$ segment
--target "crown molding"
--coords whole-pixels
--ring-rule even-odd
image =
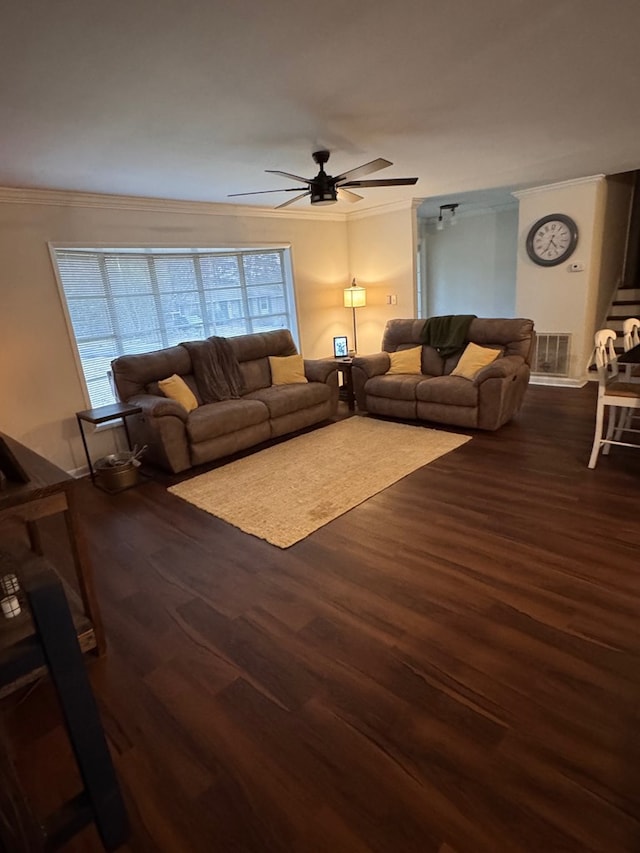
[[[595,183],[603,181],[606,177],[603,173],[590,176],[568,180],[550,184],[515,191],[511,192],[513,196],[518,199],[553,190],[569,188],[584,184]]]
[[[228,216],[260,218],[287,218],[345,222],[348,214],[341,212],[336,212],[309,210],[277,210],[270,208],[232,204],[188,201],[147,197],[104,194],[58,190],[0,187],[0,203],[26,204],[101,209],[114,209],[151,212],[217,216]]]
[[[416,200],[411,198],[372,207],[359,211],[348,212],[345,218],[349,221],[363,219],[401,210],[413,210],[416,206]],[[424,200],[420,199],[418,205]]]

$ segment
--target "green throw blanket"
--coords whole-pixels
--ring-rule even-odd
[[[444,315],[430,318],[426,320],[421,333],[421,342],[426,345],[430,345],[436,349],[442,358],[446,358],[459,352],[466,344],[468,330],[471,322],[477,315]]]

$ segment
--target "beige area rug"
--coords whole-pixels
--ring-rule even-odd
[[[437,430],[356,416],[290,439],[169,488],[171,493],[249,533],[281,548],[287,548],[415,470],[470,441],[469,437]]]

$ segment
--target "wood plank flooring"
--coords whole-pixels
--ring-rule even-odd
[[[402,480],[284,552],[167,495],[166,486],[178,480],[165,475],[114,497],[82,484],[82,511],[109,643],[107,658],[87,662],[132,819],[133,834],[125,850],[146,853],[563,853],[634,853],[640,843],[640,453],[619,447],[588,471],[595,407],[594,386],[578,390],[531,387],[519,418],[496,433],[476,433],[470,443]],[[22,780],[38,814],[44,814],[79,787],[47,681],[2,704]],[[101,850],[93,829],[87,829],[67,850],[88,853]],[[54,525],[47,527],[46,546],[65,561]]]

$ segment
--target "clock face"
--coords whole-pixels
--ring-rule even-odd
[[[562,263],[572,254],[576,246],[578,237],[577,226],[571,218],[562,214],[551,214],[540,219],[533,225],[528,234],[526,247],[529,257],[536,263],[543,266],[552,266]]]

